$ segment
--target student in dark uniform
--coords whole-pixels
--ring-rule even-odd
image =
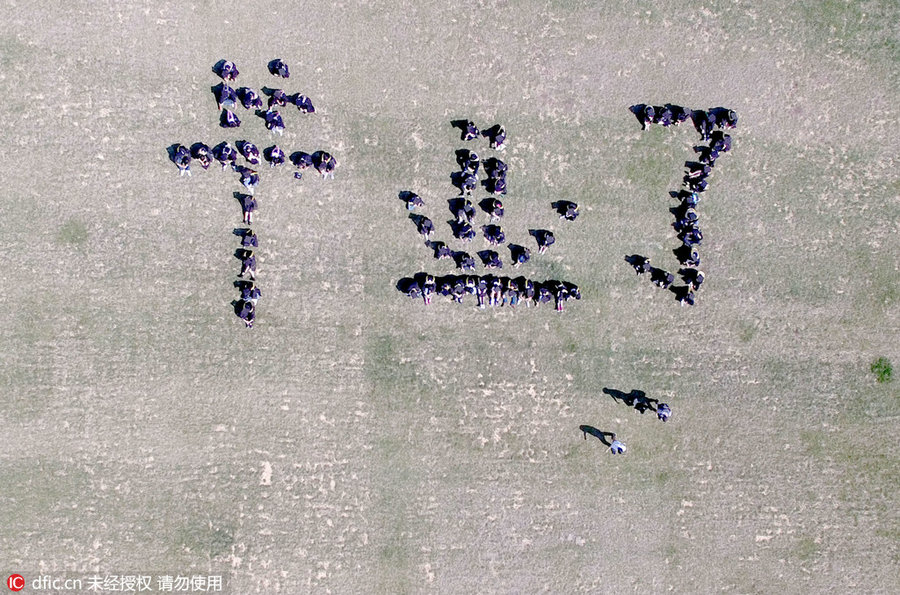
[[[252,165],[258,165],[260,162],[260,156],[259,149],[252,143],[246,141],[240,144],[239,150],[243,157]]]
[[[626,258],[632,265],[637,275],[651,272],[650,258],[638,255]]]
[[[480,158],[477,153],[463,149],[458,154],[457,160],[462,170],[462,171],[473,174],[477,174],[481,164]]]
[[[237,76],[239,75],[239,71],[235,64],[231,61],[225,60],[220,66],[218,72],[219,76],[224,80],[232,82],[236,80]]]
[[[263,105],[262,99],[254,89],[247,87],[242,87],[236,90],[237,97],[240,99],[242,106],[246,109],[261,109]]]
[[[254,194],[255,189],[259,182],[259,177],[257,172],[249,168],[242,168],[240,173],[241,173],[240,183],[247,189],[250,194]]]
[[[719,153],[725,153],[731,150],[732,144],[732,138],[730,135],[726,134],[720,130],[716,130],[711,135],[709,148]]]
[[[417,207],[421,207],[424,206],[424,202],[418,194],[411,192],[407,192],[405,198],[407,210],[412,211]]]
[[[239,273],[238,277],[243,277],[245,274],[249,276],[251,280],[255,280],[256,276],[257,260],[252,250],[245,250],[241,260],[242,266],[241,272]]]
[[[464,141],[469,141],[477,138],[480,134],[479,130],[472,121],[466,121],[465,125],[462,132],[461,139]]]
[[[651,124],[654,120],[656,115],[655,108],[650,105],[646,105],[641,113],[640,118],[642,126],[642,130],[648,130]]]
[[[190,169],[191,159],[192,161],[191,153],[188,148],[180,144],[175,146],[173,159],[180,172],[180,176],[184,176],[186,173],[189,177],[192,175]]]
[[[223,128],[235,128],[240,126],[241,122],[237,115],[233,112],[227,109],[223,109],[221,113],[221,121],[220,123]]]
[[[268,107],[271,108],[275,105],[281,106],[285,106],[289,100],[285,92],[281,89],[276,89],[269,98],[268,103]]]
[[[229,165],[234,168],[237,155],[236,150],[226,141],[213,148],[213,155],[221,164],[224,171]]]
[[[241,300],[249,302],[255,307],[256,307],[258,301],[261,296],[261,291],[255,283],[251,282],[243,286],[241,293]]]
[[[492,222],[499,221],[503,217],[504,213],[504,208],[502,203],[499,199],[493,198],[488,201],[490,220]]]
[[[672,413],[669,405],[665,403],[659,403],[657,407],[657,414],[659,419],[664,422],[668,420]]]
[[[273,146],[265,150],[264,153],[265,158],[269,161],[271,167],[273,167],[284,164],[286,159],[286,156],[282,149],[276,145]]]
[[[293,153],[290,158],[293,164],[296,167],[302,170],[309,168],[313,165],[313,160],[311,155],[302,151],[298,151]]]
[[[258,237],[255,232],[251,229],[247,229],[244,233],[241,242],[241,247],[254,248],[258,247]]]
[[[474,271],[476,266],[476,262],[474,258],[468,254],[464,252],[458,253],[457,262],[458,267],[464,271]]]
[[[299,111],[306,114],[315,113],[315,108],[310,98],[302,94],[298,94],[295,98],[294,102]]]
[[[239,195],[241,196],[240,200],[242,209],[242,221],[248,225],[252,225],[252,216],[258,205],[256,199],[251,195]]]
[[[561,219],[564,219],[568,221],[573,221],[579,216],[579,208],[576,203],[569,201],[560,201],[560,207],[558,210]]]
[[[428,218],[421,215],[416,224],[418,231],[425,239],[425,240],[429,240],[435,229],[433,222]]]
[[[502,262],[497,252],[488,250],[483,253],[483,260],[485,268],[490,269],[502,269]]]
[[[208,168],[212,161],[211,150],[207,145],[201,142],[197,142],[191,148],[191,156],[199,162],[204,169],[208,169]]]
[[[456,231],[456,237],[461,240],[466,242],[470,241],[475,238],[477,234],[473,228],[467,223],[462,224],[457,226]]]
[[[514,263],[514,267],[517,268],[523,264],[527,263],[530,259],[531,255],[530,250],[526,247],[514,244],[510,244],[509,246]]]
[[[232,110],[236,109],[238,98],[236,93],[233,88],[224,83],[221,83],[212,89],[213,90],[217,103],[218,109],[225,109]]]
[[[505,234],[499,226],[495,225],[487,225],[482,227],[482,229],[485,239],[492,245],[502,245],[505,241]]]
[[[462,199],[457,199],[454,213],[457,223],[462,224],[471,224],[473,221],[476,213],[474,207],[470,201]]]
[[[255,307],[253,303],[248,300],[240,302],[239,317],[244,321],[246,328],[252,328],[255,320]]]
[[[651,281],[660,288],[667,289],[674,281],[674,275],[664,270],[653,267],[651,267]]]
[[[269,69],[271,74],[285,78],[289,78],[290,76],[288,65],[280,59],[276,59],[271,61],[269,65]]]
[[[490,148],[496,150],[501,151],[505,150],[507,137],[505,129],[499,124],[497,124],[481,133],[481,134],[489,139]]]
[[[549,247],[555,243],[555,236],[550,230],[538,230],[535,235],[535,237],[539,247],[539,254],[544,254]]]
[[[268,130],[279,135],[283,135],[284,127],[283,118],[277,110],[270,109],[265,112],[265,125]]]

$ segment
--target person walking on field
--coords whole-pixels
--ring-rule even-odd
[[[671,410],[668,404],[664,403],[659,403],[657,407],[657,413],[658,417],[661,421],[666,422],[671,415]]]

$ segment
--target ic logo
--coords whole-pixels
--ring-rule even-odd
[[[7,581],[7,585],[10,590],[17,592],[22,590],[25,585],[25,581],[24,577],[18,574],[13,574],[8,577]]]

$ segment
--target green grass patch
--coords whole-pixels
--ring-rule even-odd
[[[59,243],[66,245],[80,246],[86,243],[88,239],[88,231],[86,225],[82,222],[75,219],[69,219],[60,229],[57,236]]]
[[[870,370],[876,377],[877,382],[882,383],[890,382],[892,378],[892,366],[891,361],[884,357],[880,357],[872,363]]]
[[[818,556],[821,549],[819,545],[814,539],[807,537],[803,537],[798,541],[794,547],[794,555],[800,560],[805,562],[813,559]]]
[[[740,321],[738,324],[738,337],[742,343],[748,343],[753,339],[757,332],[758,328],[758,323],[747,321]]]
[[[230,528],[217,526],[211,521],[194,523],[184,527],[176,535],[176,547],[192,553],[198,553],[213,558],[228,553],[234,541],[234,531]]]

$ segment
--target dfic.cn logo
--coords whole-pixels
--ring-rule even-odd
[[[25,581],[24,577],[18,574],[13,574],[8,577],[7,581],[7,585],[10,590],[15,591],[21,591],[25,585]]]

